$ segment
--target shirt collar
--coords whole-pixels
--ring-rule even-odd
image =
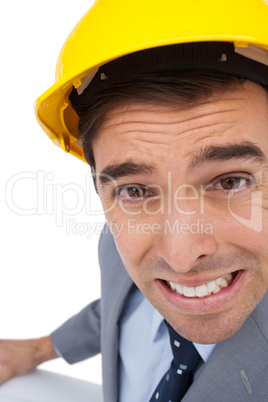
[[[151,335],[151,342],[155,342],[159,334],[161,325],[164,323],[164,319],[162,315],[155,309],[153,308],[152,320]],[[193,343],[204,362],[207,362],[214,349],[217,344],[203,344]],[[167,329],[166,332],[168,332]]]
[[[161,324],[164,322],[164,319],[162,315],[152,306],[153,311],[152,314],[152,319],[151,336],[151,341],[154,342],[156,341],[158,333],[159,333]]]

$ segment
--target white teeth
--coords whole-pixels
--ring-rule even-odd
[[[183,293],[183,286],[179,284],[174,285],[176,286],[176,292],[182,295]]]
[[[211,293],[215,290],[217,286],[215,282],[216,281],[212,281],[208,283],[207,284],[207,289],[209,293]]]
[[[215,294],[217,293],[221,290],[219,286],[216,286],[216,287],[212,293]]]
[[[220,283],[219,286],[223,287],[227,287],[228,285],[228,283],[226,279],[224,278],[222,278]]]
[[[226,287],[230,284],[233,277],[232,274],[227,274],[227,275],[202,285],[195,287],[187,287],[177,283],[172,282],[168,282],[169,285],[172,290],[177,292],[178,294],[183,295],[186,297],[197,297],[201,298],[209,295],[218,293],[221,289]]]
[[[196,288],[183,286],[183,295],[187,297],[194,297],[196,296],[195,289]]]
[[[195,288],[195,292],[197,297],[203,297],[208,295],[208,292],[207,287],[204,283],[204,285],[199,286]]]

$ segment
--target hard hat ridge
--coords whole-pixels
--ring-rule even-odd
[[[229,75],[247,79],[268,87],[268,66],[237,53],[234,44],[226,42],[197,42],[172,45],[143,50],[121,57],[102,66],[91,75],[92,79],[83,91],[78,91],[74,88],[70,96],[70,100],[73,107],[79,115],[79,110],[85,108],[89,99],[112,83],[144,76],[147,74],[158,74],[186,72],[212,73]]]

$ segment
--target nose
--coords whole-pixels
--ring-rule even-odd
[[[158,248],[157,252],[159,257],[165,260],[166,263],[175,271],[179,273],[185,273],[189,271],[202,259],[208,258],[214,254],[217,250],[217,243],[213,233],[213,226],[207,222],[204,218],[194,214],[193,216],[183,217],[183,220],[178,218],[178,216],[173,216],[165,217],[159,237],[157,246]]]

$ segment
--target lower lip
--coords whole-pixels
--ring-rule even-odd
[[[225,309],[232,305],[233,301],[237,302],[238,294],[242,286],[242,283],[246,272],[242,270],[237,272],[237,274],[233,282],[228,287],[224,288],[219,292],[214,295],[207,296],[203,298],[193,297],[194,298],[189,298],[179,294],[172,290],[161,280],[157,280],[156,282],[160,290],[163,295],[172,305],[183,313],[202,314],[206,314],[220,311]]]

